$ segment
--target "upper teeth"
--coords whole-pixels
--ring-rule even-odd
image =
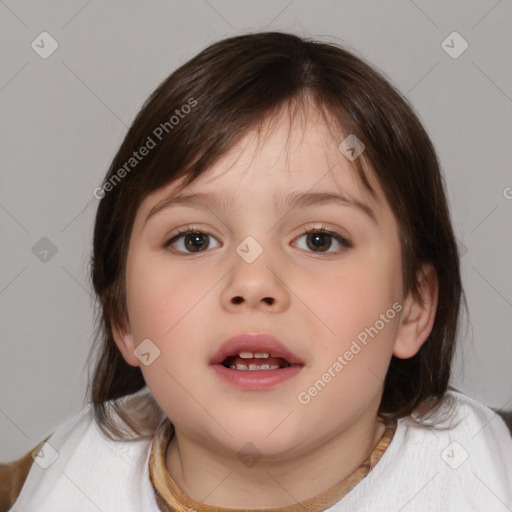
[[[239,355],[240,358],[248,359],[253,358],[267,358],[269,357],[269,353],[262,353],[244,352],[240,352]]]

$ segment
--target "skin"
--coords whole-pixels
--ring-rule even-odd
[[[184,190],[188,193],[209,192],[233,197],[232,206],[176,207],[160,211],[144,223],[151,209],[181,184],[176,181],[145,197],[137,212],[129,246],[126,275],[129,328],[115,331],[115,340],[127,363],[140,366],[149,389],[176,429],[167,450],[166,463],[169,474],[191,499],[220,507],[270,508],[289,505],[324,492],[351,474],[370,454],[385,430],[376,416],[391,355],[404,358],[413,357],[431,332],[437,304],[438,285],[434,271],[428,266],[422,267],[423,301],[402,294],[401,259],[398,225],[374,177],[369,178],[378,195],[374,199],[360,182],[352,166],[338,149],[338,142],[316,109],[310,108],[292,122],[282,112],[273,119],[273,129],[262,143],[255,131],[249,132],[218,162]],[[208,366],[210,358],[226,339],[241,332],[267,332],[275,336],[306,363],[299,375],[266,391],[241,391],[221,381]],[[371,326],[396,302],[404,308],[305,406],[298,401],[298,394],[308,390],[366,328]],[[329,204],[274,211],[273,196],[293,191],[342,192],[372,208],[376,221],[355,206]],[[168,248],[162,246],[190,223],[211,235],[202,252],[187,252],[184,235]],[[352,241],[349,249],[328,237],[314,245],[302,231],[317,231],[322,225]],[[249,235],[264,249],[261,255],[249,265],[234,250]],[[160,349],[160,355],[147,367],[134,356],[134,349],[147,338]],[[249,442],[256,446],[262,457],[249,468],[236,455]]]

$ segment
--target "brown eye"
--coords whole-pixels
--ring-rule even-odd
[[[337,233],[328,231],[323,229],[318,230],[312,230],[304,232],[304,234],[298,237],[297,240],[306,237],[306,250],[310,252],[323,253],[334,253],[341,252],[342,250],[351,246],[348,240],[344,237]],[[333,244],[333,242],[339,246],[337,250],[329,251]]]
[[[315,250],[317,249],[323,252],[331,247],[332,243],[332,236],[324,233],[313,233],[307,235],[307,242],[308,248]]]
[[[207,233],[196,230],[189,230],[183,232],[167,241],[164,245],[165,249],[171,246],[173,247],[173,252],[188,253],[196,253],[203,252],[209,248],[210,240],[216,240]]]

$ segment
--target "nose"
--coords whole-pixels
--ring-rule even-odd
[[[256,260],[249,263],[237,254],[234,260],[234,264],[221,295],[222,303],[226,310],[234,312],[259,309],[265,312],[281,312],[287,309],[290,303],[290,293],[286,281],[286,277],[276,264],[272,264],[270,255],[266,255],[265,249]]]

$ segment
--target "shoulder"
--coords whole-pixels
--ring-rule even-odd
[[[451,390],[447,392],[447,399],[432,421],[436,425],[431,428],[419,426],[409,419],[403,419],[403,425],[414,439],[428,438],[430,442],[440,447],[449,443],[454,443],[470,453],[474,459],[489,460],[493,457],[493,462],[499,466],[501,461],[512,470],[512,437],[509,429],[502,416],[490,407],[459,391]]]
[[[26,485],[37,470],[41,468],[45,469],[51,465],[59,456],[58,450],[68,436],[75,430],[78,425],[81,425],[83,430],[84,423],[88,423],[90,406],[88,405],[82,407],[79,411],[61,423],[55,431],[33,447],[21,457],[13,461],[0,463],[0,512],[5,512],[11,509],[21,495],[26,489]]]
[[[10,462],[4,462],[0,463],[0,512],[8,511],[16,502],[21,494],[25,489],[25,485],[30,476],[39,468],[45,468],[50,466],[58,456],[58,449],[63,442],[72,432],[79,425],[84,425],[88,418],[88,414],[90,407],[87,405],[82,407],[79,411],[66,420],[61,423],[55,431],[32,448],[21,457]]]
[[[24,465],[24,481],[9,500],[15,500],[12,511],[32,510],[42,512],[58,510],[63,503],[71,505],[69,509],[89,511],[91,505],[89,498],[98,504],[98,508],[108,510],[112,503],[117,503],[119,510],[129,511],[138,510],[155,510],[153,506],[154,494],[151,487],[147,466],[152,438],[134,438],[126,440],[115,441],[106,437],[95,420],[93,407],[89,404],[60,426],[40,447],[40,452],[36,452],[36,463],[30,463],[28,470]],[[140,486],[132,486],[134,480],[142,482]]]
[[[420,459],[426,470],[414,470],[419,478],[418,483],[426,479],[428,474],[433,480],[430,485],[454,507],[459,499],[460,510],[468,510],[474,507],[479,510],[486,504],[493,503],[492,510],[502,510],[503,503],[512,504],[512,436],[502,417],[486,405],[459,391],[451,390],[446,393],[448,399],[445,406],[440,409],[440,419],[434,428],[417,426],[409,419],[405,419],[402,426],[405,433],[404,444],[410,444],[405,451],[412,456],[409,460],[409,469]]]
[[[447,394],[452,400],[454,414],[448,425],[441,425],[460,430],[459,431],[466,432],[475,437],[481,433],[486,437],[491,437],[498,441],[502,441],[506,444],[512,444],[511,427],[512,429],[512,413],[494,409],[457,390],[450,390]]]
[[[409,417],[399,419],[396,431],[388,447],[370,473],[333,510],[341,511],[356,509],[362,511],[399,510],[414,502],[415,509],[424,511],[455,510],[461,511],[480,510],[506,511],[512,503],[512,436],[501,416],[489,407],[458,391],[449,390],[447,394],[447,399],[434,416],[424,419],[421,424]],[[430,428],[426,423],[434,424]]]
[[[34,461],[32,454],[36,453],[40,450],[44,443],[49,437],[42,441],[20,458],[8,463],[0,463],[0,512],[7,512],[13,505],[17,499],[25,482],[31,467]]]

